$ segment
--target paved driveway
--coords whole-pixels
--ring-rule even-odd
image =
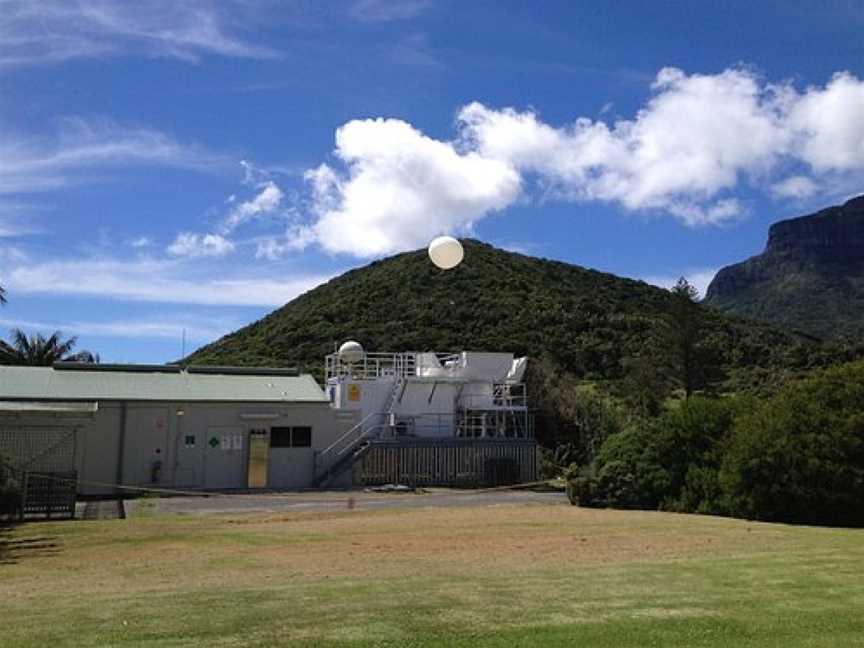
[[[131,500],[126,502],[126,515],[133,515],[136,508],[143,502],[155,508],[154,512],[172,514],[216,514],[254,512],[290,512],[309,511],[316,512],[355,509],[377,509],[415,507],[441,507],[482,506],[519,503],[568,504],[566,496],[560,492],[504,491],[482,491],[439,489],[432,489],[421,493],[407,492],[376,493],[361,491],[339,492],[315,492],[266,494],[222,494],[209,497],[176,497],[157,499]]]

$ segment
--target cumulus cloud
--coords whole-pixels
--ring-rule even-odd
[[[232,242],[217,234],[200,234],[188,232],[181,232],[167,249],[171,255],[196,258],[201,257],[220,257],[231,253],[235,247]]]
[[[786,127],[794,133],[797,155],[816,172],[835,171],[864,171],[864,82],[847,72],[836,73],[824,89],[810,87],[801,95],[791,90]]]
[[[312,228],[316,239],[325,250],[371,256],[387,253],[413,246],[443,231],[462,231],[484,214],[502,209],[514,201],[520,192],[520,176],[508,161],[487,158],[475,151],[459,152],[454,144],[431,139],[403,121],[392,119],[350,121],[336,132],[336,154],[346,168],[343,172],[324,164],[306,173],[313,190],[313,208],[317,218]]]
[[[580,117],[566,125],[549,125],[534,111],[490,107],[474,101],[457,112],[457,135],[451,140],[436,140],[397,119],[353,120],[337,130],[335,156],[339,164],[323,164],[305,173],[310,188],[312,221],[307,225],[308,238],[330,252],[374,256],[421,245],[438,233],[467,231],[472,224],[522,197],[531,200],[537,193],[563,201],[604,201],[629,211],[650,210],[668,213],[690,226],[717,224],[740,218],[747,210],[736,193],[743,186],[759,188],[779,198],[812,196],[822,186],[835,188],[864,168],[864,82],[846,72],[838,73],[824,86],[798,90],[790,83],[769,83],[747,68],[733,68],[714,75],[690,74],[675,68],[663,68],[656,76],[649,99],[632,118],[609,122]]]

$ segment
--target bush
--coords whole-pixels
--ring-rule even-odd
[[[678,408],[667,412],[654,422],[652,439],[661,464],[668,474],[669,484],[662,505],[664,509],[686,512],[723,513],[727,508],[719,480],[719,472],[729,441],[736,416],[752,408],[752,400],[744,398],[726,398],[714,399],[696,396],[682,402]]]
[[[608,437],[597,455],[592,475],[588,483],[574,482],[572,488],[574,492],[590,493],[592,501],[602,501],[611,506],[627,508],[660,508],[690,512],[719,513],[727,509],[720,485],[719,470],[735,414],[750,403],[739,399],[711,399],[703,397],[693,397],[659,417]]]
[[[610,506],[626,508],[657,508],[669,488],[669,477],[660,460],[657,446],[650,432],[644,429],[631,429],[608,438],[601,449],[597,459],[597,487],[600,495]]]
[[[711,399],[695,396],[655,419],[608,436],[587,471],[568,470],[568,494],[572,502],[587,505],[604,504],[615,507],[663,508],[668,510],[729,515],[769,521],[864,526],[864,361],[830,369],[781,387],[774,396],[760,402],[742,397]]]
[[[828,370],[814,377],[789,384],[751,413],[740,417],[736,423],[733,438],[723,463],[720,478],[733,515],[774,521],[864,526],[864,364],[860,362]]]
[[[564,475],[566,482],[566,493],[571,505],[575,505],[588,507],[600,505],[602,502],[599,497],[598,484],[591,467],[583,467],[573,464],[565,470]]]

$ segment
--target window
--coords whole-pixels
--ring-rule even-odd
[[[292,448],[311,447],[312,428],[307,426],[299,426],[297,427],[272,427],[270,431],[270,448]]]
[[[292,430],[292,447],[311,447],[311,443],[312,427],[294,427]]]
[[[186,448],[195,448],[196,439],[195,435],[185,435],[184,440],[184,444]]]
[[[284,448],[291,447],[291,428],[287,427],[272,427],[270,431],[270,447],[275,448]]]

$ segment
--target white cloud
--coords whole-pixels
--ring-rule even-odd
[[[237,321],[226,322],[213,326],[213,317],[192,319],[187,317],[181,318],[166,316],[147,320],[83,321],[79,320],[39,321],[12,319],[0,319],[0,326],[10,328],[18,328],[28,331],[38,331],[42,332],[59,330],[67,334],[141,339],[140,338],[181,340],[185,332],[187,340],[203,342],[215,340],[243,324]]]
[[[838,73],[823,87],[810,87],[801,92],[788,83],[766,83],[750,70],[736,67],[715,75],[687,74],[677,68],[663,68],[657,75],[648,100],[632,119],[609,122],[581,117],[562,127],[544,123],[535,112],[491,108],[476,102],[464,106],[457,115],[458,136],[450,142],[425,136],[403,120],[385,119],[352,121],[337,130],[335,155],[339,165],[323,164],[305,174],[311,190],[312,222],[307,225],[317,243],[329,252],[374,256],[421,245],[440,232],[463,232],[480,219],[513,203],[521,194],[530,198],[538,191],[559,200],[612,202],[627,210],[663,210],[690,226],[724,223],[741,217],[747,211],[735,192],[748,185],[782,198],[832,192],[851,183],[864,166],[864,83],[849,73]]]
[[[153,245],[152,239],[146,236],[142,236],[134,239],[130,242],[131,247],[140,248],[149,247]]]
[[[96,0],[77,2],[66,0],[4,0],[0,14],[0,67],[57,63],[72,59],[131,54],[168,57],[196,63],[202,55],[215,55],[244,58],[273,58],[279,54],[273,49],[245,40],[235,33],[249,7],[243,2],[192,0],[183,1],[165,0],[131,3]]]
[[[223,234],[231,232],[238,226],[251,219],[261,215],[271,214],[278,209],[284,196],[280,188],[272,181],[266,181],[259,186],[260,192],[250,200],[242,202],[233,207],[225,219],[220,228]]]
[[[649,276],[640,278],[642,281],[666,289],[671,289],[677,282],[681,276],[684,276],[690,284],[696,288],[700,296],[704,298],[708,286],[713,279],[719,268],[703,268],[701,269],[692,269],[675,276]]]
[[[520,177],[508,162],[483,157],[475,152],[459,153],[453,144],[435,140],[424,135],[402,120],[353,120],[337,131],[335,155],[348,167],[344,174],[327,165],[309,171],[306,176],[313,189],[316,220],[312,228],[318,243],[327,251],[369,256],[383,254],[415,246],[444,231],[464,230],[485,213],[501,209],[512,203],[520,192]]]
[[[836,73],[824,89],[810,87],[801,95],[795,94],[790,102],[788,121],[796,136],[796,147],[801,147],[797,155],[817,172],[864,170],[864,82],[847,72]]]
[[[4,288],[11,294],[84,296],[105,299],[170,303],[221,305],[280,306],[331,277],[321,275],[311,275],[275,280],[268,277],[248,276],[214,276],[213,268],[200,268],[176,261],[142,260],[127,262],[110,259],[88,259],[88,260],[29,263],[8,262],[0,265]]]
[[[690,224],[716,223],[738,214],[734,201],[716,202],[717,195],[736,186],[742,174],[758,175],[772,169],[788,146],[790,135],[782,126],[774,102],[775,92],[769,87],[760,86],[756,78],[745,70],[728,70],[718,75],[686,75],[678,69],[662,69],[652,87],[654,94],[635,119],[610,124],[583,118],[559,129],[542,123],[535,113],[491,109],[477,103],[464,107],[459,116],[463,137],[484,155],[512,161],[522,172],[539,174],[561,196],[582,200],[614,201],[629,209],[665,209]],[[746,137],[734,137],[730,133],[747,133]]]
[[[283,257],[289,252],[299,252],[316,242],[316,234],[311,228],[296,224],[288,227],[283,238],[270,237],[259,240],[255,255],[257,259],[277,260]]]
[[[351,15],[362,22],[374,23],[406,20],[414,17],[427,10],[431,5],[430,0],[356,0],[351,8]]]
[[[175,241],[166,249],[170,254],[194,258],[201,257],[218,257],[232,253],[235,247],[232,242],[217,234],[199,234],[188,232],[179,233]]]
[[[791,176],[771,186],[771,191],[777,198],[806,198],[815,194],[818,190],[816,183],[808,177],[804,176]]]
[[[202,171],[221,170],[226,164],[226,159],[194,146],[180,144],[164,133],[152,129],[133,127],[124,127],[110,121],[89,121],[71,117],[63,122],[61,130],[53,141],[38,140],[13,133],[3,133],[0,139],[0,194],[19,194],[52,191],[69,184],[87,181],[87,171],[108,169],[115,170],[118,165],[158,165]]]

